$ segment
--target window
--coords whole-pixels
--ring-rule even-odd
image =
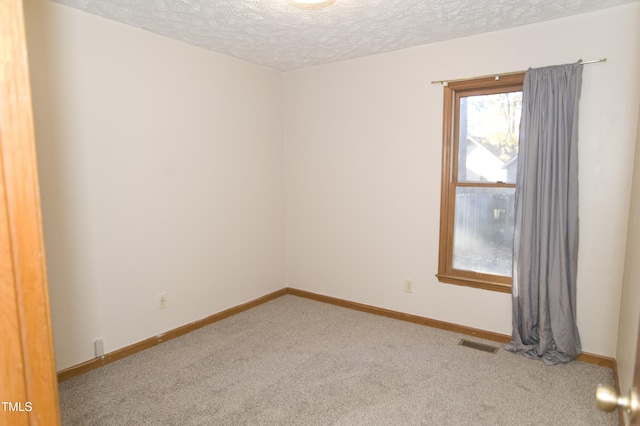
[[[518,138],[522,99],[522,87],[524,73],[493,78],[483,78],[449,83],[444,89],[443,155],[439,262],[437,278],[443,282],[505,292],[511,292],[512,255]]]

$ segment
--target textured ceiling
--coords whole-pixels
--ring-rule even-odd
[[[294,7],[286,0],[51,0],[65,5],[211,50],[279,70],[285,71],[379,53],[584,13],[638,0],[378,0],[340,0],[321,10],[305,10]]]

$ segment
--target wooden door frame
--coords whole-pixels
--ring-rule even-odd
[[[0,425],[60,425],[60,419],[44,254],[30,87],[22,0],[0,0],[0,343]]]
[[[636,350],[634,371],[634,375],[632,385],[635,389],[636,392],[640,391],[640,322],[638,325],[638,336],[636,346]],[[636,415],[636,417],[630,424],[630,426],[640,426],[640,415]],[[621,425],[623,422],[621,418]],[[635,166],[638,167],[638,165]]]

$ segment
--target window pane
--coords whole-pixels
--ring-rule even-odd
[[[515,183],[518,147],[518,139],[522,100],[522,91],[505,93],[464,97],[460,98],[458,170],[458,181],[485,182],[504,182]]]
[[[511,276],[512,272],[512,253],[514,214],[514,200],[515,188],[482,188],[456,187],[454,235],[453,264],[454,269],[466,270],[482,273]]]

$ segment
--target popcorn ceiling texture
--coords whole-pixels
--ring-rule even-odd
[[[338,0],[332,5],[321,10],[305,10],[294,7],[286,0],[52,0],[62,4],[217,52],[229,55],[282,71],[287,71],[461,37],[549,20],[632,2],[637,0],[494,0],[489,1],[469,0]]]

